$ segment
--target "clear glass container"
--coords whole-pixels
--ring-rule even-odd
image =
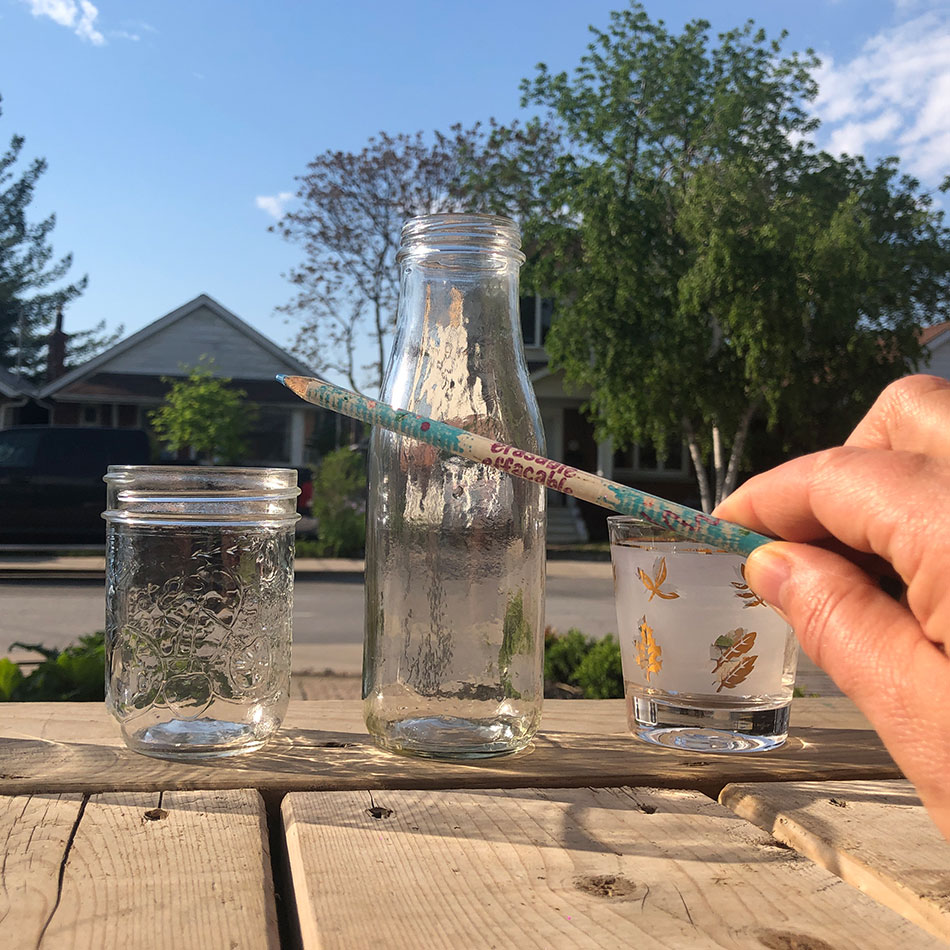
[[[543,696],[545,537],[544,488],[378,428],[372,434],[369,459],[363,697],[366,726],[377,744],[390,750],[436,757],[478,757],[510,753],[526,745],[539,726]],[[386,402],[540,454],[544,448],[539,412],[527,372],[520,335],[518,274],[523,258],[517,226],[507,218],[484,215],[430,215],[408,221],[397,260],[401,275],[397,331],[380,398]]]
[[[297,489],[294,469],[110,466],[107,473],[106,642],[106,702],[130,748],[147,755],[184,760],[231,755],[260,748],[277,730],[288,706],[291,663],[294,532]]]

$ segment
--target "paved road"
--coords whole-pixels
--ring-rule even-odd
[[[360,669],[364,614],[362,577],[346,575],[299,575],[295,588],[294,620],[295,668],[332,669],[345,673]],[[0,655],[7,655],[10,644],[17,641],[61,647],[73,641],[80,635],[104,628],[104,598],[102,581],[40,581],[0,582]],[[587,635],[599,637],[616,629],[609,564],[585,569],[584,575],[562,576],[564,569],[550,575],[547,583],[546,622],[562,633],[575,626]],[[9,655],[18,660],[25,655],[19,653]]]
[[[338,673],[357,674],[361,670],[363,625],[363,586],[360,574],[328,574],[298,574],[295,592],[294,631],[294,670],[298,672],[332,670]],[[104,598],[102,581],[41,580],[16,582],[0,580],[0,656],[8,655],[16,661],[36,657],[19,651],[7,652],[11,643],[17,641],[62,647],[83,634],[104,628]],[[562,634],[575,626],[589,636],[599,637],[616,630],[610,564],[554,561],[548,564],[546,623]],[[800,653],[798,683],[810,692],[826,695],[839,693],[824,673]]]

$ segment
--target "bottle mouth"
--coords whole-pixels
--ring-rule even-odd
[[[526,259],[521,249],[521,234],[517,223],[509,218],[501,215],[477,214],[440,213],[409,218],[402,228],[400,249],[396,258],[397,262],[418,254],[442,253],[447,254],[503,254],[521,263]]]

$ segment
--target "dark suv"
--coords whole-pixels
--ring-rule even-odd
[[[145,430],[62,426],[24,426],[0,430],[0,543],[104,543],[105,529],[101,514],[105,506],[105,485],[102,478],[110,464],[149,464],[151,447]]]

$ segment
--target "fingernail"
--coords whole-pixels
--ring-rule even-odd
[[[780,552],[775,544],[768,544],[756,549],[749,556],[746,563],[746,580],[752,590],[775,610],[788,622],[788,618],[784,610],[784,602],[785,586],[790,577],[791,569],[790,563]]]

